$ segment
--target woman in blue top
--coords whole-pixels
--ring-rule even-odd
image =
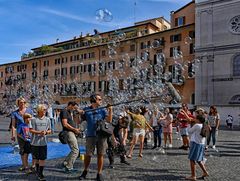
[[[11,116],[12,122],[12,141],[15,141],[16,139],[16,135],[15,131],[17,130],[17,133],[19,133],[21,132],[20,127],[21,129],[20,125],[24,123],[23,115],[26,113],[33,115],[33,111],[29,108],[27,108],[27,104],[25,99],[22,97],[21,97],[16,100],[16,105],[17,103],[18,109],[16,111],[12,112]],[[24,148],[25,142],[23,138],[19,136],[17,136],[17,140],[19,145],[20,150],[19,153],[21,155],[22,165],[24,162]],[[25,169],[24,164],[23,166],[19,168],[19,171],[24,171]]]

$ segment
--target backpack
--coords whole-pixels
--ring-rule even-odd
[[[203,128],[202,126],[200,134],[202,137],[206,137],[207,135],[208,129],[208,125],[205,123],[203,123]]]
[[[62,131],[58,134],[59,139],[62,144],[67,144],[67,132],[69,132],[64,130]]]

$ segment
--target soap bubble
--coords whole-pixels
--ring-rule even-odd
[[[94,35],[92,37],[92,42],[97,45],[102,43],[102,37],[98,34]]]
[[[155,48],[157,48],[161,45],[159,40],[154,40],[152,43],[152,47]]]
[[[126,34],[122,31],[116,31],[116,38],[115,36],[116,40],[120,41],[125,39],[126,38]]]
[[[146,52],[143,52],[141,59],[145,61],[147,61],[149,57],[149,53],[145,51]]]
[[[193,42],[191,37],[187,36],[189,37],[185,37],[184,42],[187,46],[188,45],[192,43]]]
[[[156,55],[157,63],[160,64],[165,64],[165,54],[163,53],[157,53]]]
[[[116,49],[110,48],[109,47],[108,53],[110,58],[114,58],[112,57],[114,56],[118,53],[114,50]]]
[[[96,20],[100,21],[101,22],[108,22],[112,21],[113,17],[111,12],[109,10],[105,9],[98,9],[95,14]]]

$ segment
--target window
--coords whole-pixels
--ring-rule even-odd
[[[185,16],[180,17],[176,18],[175,19],[175,26],[181,26],[185,25]]]
[[[188,77],[191,78],[195,76],[195,74],[194,63],[190,62],[188,64]]]
[[[22,78],[23,80],[26,79],[26,73],[22,73]]]
[[[43,75],[43,77],[47,77],[48,75],[48,70],[44,70]]]
[[[60,75],[60,69],[55,69],[55,76],[56,76]]]
[[[43,67],[44,66],[45,67],[49,66],[49,62],[50,61],[46,60],[45,59]]]
[[[172,65],[170,65],[169,68],[169,70],[172,74],[172,81],[170,82],[175,83],[182,83],[182,69],[180,65],[176,64]]]
[[[120,60],[119,63],[119,67],[117,68],[122,69],[124,68],[124,60]]]
[[[177,55],[180,50],[180,46],[176,46],[178,47],[171,47],[170,50],[170,57],[177,56]]]
[[[195,38],[195,31],[189,31],[189,37],[194,38]]]
[[[33,71],[35,72],[32,72],[32,79],[36,79],[37,77],[37,71]]]
[[[145,49],[147,47],[144,42],[141,42],[140,47],[141,49]]]
[[[130,67],[136,66],[137,65],[137,61],[135,61],[135,58],[130,58]]]
[[[32,63],[32,69],[38,68],[37,67],[37,62],[33,62],[35,63]]]
[[[102,50],[102,55],[103,57],[106,56],[106,50]]]
[[[154,54],[154,56],[153,65],[160,64],[164,64],[165,62],[165,58],[163,53],[159,52],[160,53]]]
[[[133,45],[130,45],[130,51],[135,51],[135,44],[131,44]]]
[[[194,48],[194,44],[192,43],[190,43],[189,48],[189,54],[193,54],[195,52]]]
[[[233,64],[233,76],[240,76],[240,55],[236,55],[238,56],[234,57]]]
[[[149,60],[150,56],[150,53],[146,51],[144,52],[142,52],[141,55],[141,59],[145,61]]]
[[[181,41],[181,34],[176,34],[178,35],[172,35],[171,34],[170,39],[171,44],[172,42]]]
[[[75,70],[75,66],[71,66],[73,67],[70,67],[70,75],[74,75],[76,73]]]
[[[67,68],[62,68],[61,71],[61,75],[65,76],[66,74],[67,76]]]
[[[124,79],[119,79],[119,90],[124,90]]]

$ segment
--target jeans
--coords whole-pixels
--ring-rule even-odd
[[[216,127],[211,127],[211,131],[210,129],[207,139],[207,145],[209,145],[212,137],[213,146],[214,144],[215,146],[216,140]]]
[[[67,143],[69,146],[71,150],[70,152],[65,159],[65,162],[67,162],[66,166],[68,169],[72,169],[73,168],[73,164],[74,164],[79,154],[79,149],[77,139],[74,133],[70,131],[68,131],[68,134]]]
[[[161,141],[162,127],[158,127],[160,128],[154,128],[154,133],[153,131],[154,135],[154,147],[156,147],[157,146],[157,142],[158,142],[158,147],[162,146],[161,145]]]

